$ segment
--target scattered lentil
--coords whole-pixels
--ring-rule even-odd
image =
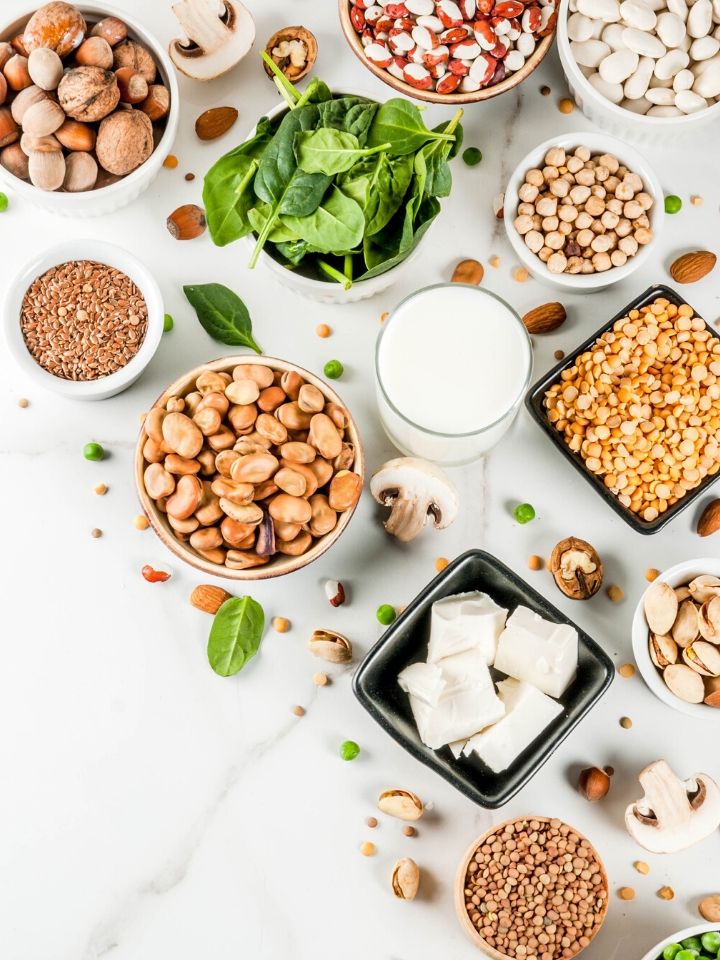
[[[648,582],[653,582],[659,576],[661,571],[656,568],[648,568],[645,573],[645,577]]]
[[[564,98],[559,101],[558,106],[559,111],[564,114],[569,114],[573,112],[575,108],[575,104],[573,100],[569,98]]]
[[[144,298],[131,279],[113,267],[92,260],[66,262],[52,268],[34,280],[23,298],[20,316],[21,331],[30,354],[41,367],[56,377],[73,381],[91,381],[105,377],[124,367],[136,355],[142,344],[147,330],[148,312]]]
[[[448,558],[442,557],[438,557],[435,561],[435,568],[437,572],[441,572],[448,566],[449,562]]]
[[[544,85],[540,87],[540,91],[541,95],[546,97],[550,95],[551,91],[551,89],[548,85]]]
[[[494,255],[489,258],[489,265],[494,268],[498,268],[501,264],[501,260],[499,256]]]
[[[515,267],[512,274],[514,280],[519,283],[525,283],[529,278],[529,273],[527,269],[523,267]]]
[[[94,493],[99,496],[104,496],[108,490],[108,486],[103,483],[99,483],[94,489]]]
[[[273,628],[277,633],[283,633],[287,632],[290,628],[290,622],[287,618],[281,617],[275,617],[272,622]]]
[[[163,167],[170,169],[176,169],[179,163],[178,157],[170,153],[163,162]]]
[[[619,898],[626,901],[630,901],[634,899],[636,895],[635,890],[631,887],[622,887],[617,890]]]
[[[631,718],[627,717],[622,717],[619,722],[620,722],[620,726],[624,729],[628,729],[632,728],[633,724]]]
[[[380,316],[380,323],[382,324],[385,322],[389,315],[389,311],[384,311]]]
[[[605,773],[610,777],[614,776],[615,770],[611,765],[607,765],[603,768],[605,772]]]
[[[372,829],[376,828],[378,825],[378,819],[373,816],[367,817],[366,824],[367,826]]]
[[[18,401],[18,405],[19,407],[24,409],[28,407],[29,405],[29,400],[25,398],[20,398]]]
[[[531,555],[528,559],[528,567],[530,570],[537,571],[542,570],[544,566],[544,562],[543,558],[538,555]]]
[[[134,528],[141,531],[148,529],[149,525],[149,521],[146,516],[141,514],[136,516],[133,521]]]
[[[195,180],[195,174],[190,172],[185,175],[185,179],[187,182],[191,182]]]
[[[93,528],[91,532],[91,536],[96,539],[100,539],[103,535],[103,531],[101,529],[97,528]]]
[[[375,855],[376,851],[376,847],[375,844],[369,841],[364,841],[360,847],[360,851],[363,856],[369,857]]]
[[[636,674],[636,669],[634,665],[630,663],[625,663],[620,666],[618,670],[621,677],[626,678],[631,678]]]
[[[299,705],[294,705],[292,708],[292,713],[297,717],[303,717],[306,713],[306,709]]]
[[[635,861],[633,865],[637,872],[643,875],[648,875],[650,871],[650,867],[646,862],[642,861]]]
[[[331,328],[327,324],[323,323],[317,326],[315,331],[317,336],[324,339],[329,337],[331,333]]]
[[[323,673],[315,673],[313,676],[313,683],[317,686],[326,686],[329,681],[327,674]]]
[[[555,350],[554,355],[555,360],[559,361],[563,359],[564,359],[565,355],[564,351],[560,350]]]
[[[418,834],[416,828],[411,825],[406,825],[403,829],[403,834],[408,837],[414,837]]]
[[[703,197],[697,195],[693,195],[690,199],[693,206],[701,206],[704,202]]]
[[[674,899],[675,895],[674,891],[671,887],[666,885],[660,888],[657,892],[657,896],[661,899],[666,901],[670,901]]]
[[[624,598],[624,592],[620,586],[614,584],[607,587],[607,595],[610,600],[615,603],[623,602]]]

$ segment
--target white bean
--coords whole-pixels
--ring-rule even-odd
[[[715,55],[720,49],[720,41],[710,35],[694,40],[690,48],[690,56],[695,61],[701,61],[709,59]]]
[[[623,39],[627,47],[639,55],[644,56],[649,56],[657,59],[664,55],[666,51],[664,44],[655,36],[633,28],[625,28],[623,32]]]
[[[704,37],[711,31],[713,11],[711,0],[696,0],[689,12],[687,22],[687,30],[689,35],[694,38]]]
[[[642,57],[633,76],[629,77],[624,86],[624,93],[626,98],[633,100],[643,98],[648,87],[655,67],[655,62],[652,58]]]
[[[526,58],[532,54],[535,48],[536,42],[534,36],[530,33],[522,33],[516,43],[517,50]]]
[[[691,90],[684,90],[675,94],[675,104],[683,113],[688,114],[704,109],[708,106],[706,99]]]
[[[707,99],[711,99],[720,95],[720,57],[715,57],[708,61],[704,61],[703,66],[708,65],[708,67],[697,77],[693,87],[694,92]]]
[[[656,13],[643,3],[632,0],[624,0],[620,6],[620,10],[623,20],[628,26],[647,31],[652,30],[655,26],[657,18]]]
[[[515,72],[521,69],[524,65],[525,61],[525,57],[519,48],[514,50],[513,50],[504,58],[504,62],[506,69]]]
[[[691,70],[686,69],[681,71],[673,78],[673,89],[677,92],[691,89],[695,80],[695,76]]]
[[[620,50],[611,54],[600,63],[598,71],[603,80],[609,84],[619,86],[633,74],[639,65],[639,56],[630,50]],[[620,94],[614,102],[618,102],[622,97],[622,89]]]
[[[577,8],[581,13],[594,19],[600,19],[607,23],[619,21],[621,19],[619,3],[615,0],[578,0]]]
[[[581,42],[589,39],[593,36],[594,21],[579,13],[572,13],[567,20],[567,31],[570,40]],[[507,23],[509,21],[502,21]]]
[[[666,47],[673,48],[679,47],[686,34],[684,21],[676,14],[672,12],[661,12],[657,19],[657,33]]]
[[[690,61],[689,55],[681,50],[676,49],[670,51],[662,57],[656,61],[654,72],[657,78],[661,80],[668,80],[674,78],[675,75],[687,67]]]
[[[619,82],[615,83],[606,81],[600,73],[594,73],[588,79],[590,83],[600,94],[613,103],[619,103],[623,98],[623,88]]]
[[[646,114],[651,106],[650,102],[645,97],[641,97],[636,99],[626,99],[621,102],[621,106],[625,109],[638,114]]]
[[[682,115],[681,111],[673,105],[653,105],[647,112],[647,116],[664,117],[676,117]]]
[[[653,104],[661,106],[667,106],[674,105],[676,93],[671,89],[663,87],[650,87],[646,93],[646,98]]]
[[[597,68],[602,61],[611,53],[610,47],[604,42],[597,40],[589,40],[587,41],[570,43],[571,50],[576,61],[579,65],[588,67]]]
[[[616,23],[605,26],[601,36],[602,40],[614,50],[618,50],[627,49],[622,36],[624,28],[622,24]]]
[[[667,0],[667,7],[669,11],[678,17],[684,22],[687,18],[688,14],[688,8],[686,0]]]

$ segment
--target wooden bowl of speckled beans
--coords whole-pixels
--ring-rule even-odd
[[[604,867],[593,845],[576,829],[555,818],[527,816],[504,821],[494,826],[470,845],[460,863],[455,884],[455,906],[462,928],[473,944],[492,960],[569,960],[580,954],[595,937],[604,921],[608,906],[608,882]],[[471,878],[478,875],[483,877],[483,886],[475,885]],[[497,889],[498,877],[504,882],[502,892]],[[572,898],[568,901],[563,894],[572,890]]]

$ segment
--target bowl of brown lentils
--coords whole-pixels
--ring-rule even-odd
[[[262,356],[228,356],[196,368],[173,382],[144,417],[135,457],[136,484],[142,506],[156,534],[170,551],[185,562],[209,575],[236,580],[258,580],[283,575],[304,567],[329,549],[347,527],[362,494],[365,459],[356,425],[338,395],[317,376],[284,360]]]
[[[123,248],[99,241],[78,239],[65,241],[36,256],[19,271],[8,286],[3,305],[3,322],[8,348],[23,372],[39,386],[73,399],[90,400],[106,399],[123,391],[139,378],[156,352],[163,334],[164,312],[161,292],[153,276],[139,260]]]
[[[587,947],[603,924],[608,909],[608,880],[602,863],[592,844],[574,828],[554,818],[528,816],[505,821],[493,827],[472,844],[461,861],[456,880],[455,901],[459,920],[470,940],[492,960],[571,960]]]

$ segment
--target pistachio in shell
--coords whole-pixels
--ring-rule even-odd
[[[720,644],[720,596],[715,596],[703,603],[698,612],[698,623],[699,631],[703,638],[714,644]]]
[[[651,634],[649,640],[649,651],[651,660],[658,669],[663,670],[668,666],[677,662],[679,655],[679,650],[677,644],[672,637],[668,636]]]
[[[705,679],[705,696],[704,703],[709,706],[720,708],[720,677],[710,677]]]
[[[424,810],[423,804],[419,797],[410,791],[402,789],[393,789],[382,792],[378,800],[378,808],[384,813],[405,821],[415,821],[422,817]]]
[[[600,589],[603,579],[603,566],[599,556],[590,543],[575,537],[569,537],[559,542],[553,550],[549,563],[550,570],[559,589],[568,597],[578,600],[586,599],[596,594]]]
[[[692,600],[684,600],[679,606],[677,615],[672,627],[672,638],[680,647],[685,648],[697,638],[699,632],[698,617],[698,608]]]
[[[676,696],[684,702],[698,704],[703,702],[705,695],[705,690],[702,678],[698,673],[685,664],[671,664],[663,672],[663,678],[669,690]]]
[[[312,634],[308,643],[309,649],[314,655],[333,663],[346,663],[352,660],[352,646],[349,640],[342,635],[333,631],[322,629],[316,629]]]
[[[678,612],[678,601],[674,589],[664,581],[656,580],[645,593],[644,608],[647,621],[652,633],[659,635],[666,635],[670,634]]]
[[[683,659],[685,663],[702,676],[715,677],[720,676],[720,649],[710,642],[699,640],[686,647],[683,651]]]
[[[396,898],[403,900],[413,900],[418,892],[420,877],[420,870],[417,864],[411,858],[402,858],[396,862],[393,870],[391,882],[393,892]]]
[[[701,575],[692,580],[688,585],[689,593],[696,602],[701,604],[715,596],[720,595],[720,578],[710,575]]]

